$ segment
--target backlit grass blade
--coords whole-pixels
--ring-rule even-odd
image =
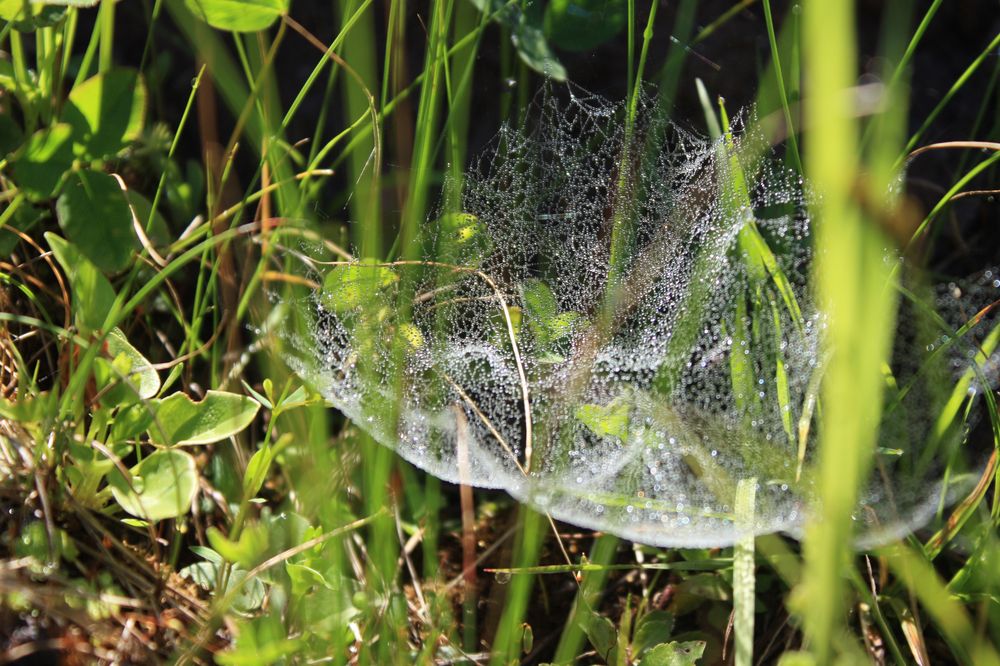
[[[755,588],[754,510],[757,479],[745,479],[737,483],[735,514],[738,528],[745,531],[734,548],[733,577],[734,602],[735,666],[751,666],[753,659]]]
[[[857,78],[854,3],[811,0],[805,3],[803,29],[806,78],[805,124],[809,129],[804,148],[806,171],[818,195],[814,207],[818,255],[816,274],[822,304],[828,313],[827,342],[831,353],[822,388],[823,411],[818,456],[819,496],[805,542],[806,571],[798,607],[811,650],[820,664],[832,661],[834,645],[845,628],[843,596],[844,567],[848,565],[853,537],[852,518],[860,489],[870,470],[879,425],[883,385],[880,369],[888,357],[894,329],[895,290],[887,288],[890,265],[885,259],[885,240],[880,229],[865,217],[854,195],[860,171],[856,123],[847,90]]]

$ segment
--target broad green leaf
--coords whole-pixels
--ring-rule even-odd
[[[491,245],[485,225],[475,215],[468,213],[448,213],[439,218],[438,224],[440,232],[438,254],[439,260],[445,263],[469,267],[477,267],[489,252]]]
[[[252,422],[260,407],[259,403],[247,396],[225,392],[209,390],[202,401],[196,403],[183,393],[176,393],[159,401],[154,422],[149,432],[152,440],[160,445],[172,446],[209,444],[229,437],[242,431]]]
[[[320,300],[325,307],[336,313],[343,313],[358,308],[372,299],[378,291],[386,288],[398,280],[398,275],[388,267],[363,264],[335,265],[326,276],[320,296]]]
[[[84,170],[73,173],[64,186],[56,204],[56,210],[59,223],[66,235],[95,265],[108,272],[117,272],[128,266],[135,243],[135,234],[130,210],[124,194],[113,177],[99,171]]]
[[[150,406],[144,403],[138,403],[119,410],[114,418],[109,439],[115,443],[136,439],[152,424],[153,416]]]
[[[214,654],[214,660],[222,666],[270,666],[274,664],[301,663],[297,660],[289,660],[288,657],[296,653],[303,645],[305,638],[301,636],[290,638],[277,610],[273,609],[270,613],[241,622],[233,645],[225,650]]]
[[[319,528],[311,526],[308,520],[302,516],[291,511],[284,511],[276,515],[262,516],[262,520],[267,526],[269,534],[269,540],[272,549],[281,551],[299,545],[318,535],[323,531]],[[308,564],[318,549],[313,549],[293,557],[290,561]]]
[[[668,642],[673,631],[674,623],[674,617],[670,612],[657,610],[645,614],[638,620],[633,640],[633,654],[640,657],[656,646]]]
[[[601,437],[610,437],[623,441],[627,438],[629,425],[630,405],[624,399],[617,398],[605,406],[594,404],[584,404],[576,409],[576,418],[595,434]]]
[[[99,357],[94,360],[93,373],[94,383],[100,397],[100,402],[103,407],[110,410],[119,407],[124,407],[136,404],[139,400],[135,386],[129,379],[132,374],[132,360],[123,353],[111,358]]]
[[[68,280],[72,294],[72,308],[77,326],[83,334],[87,334],[101,330],[112,307],[116,296],[111,284],[96,266],[74,245],[52,232],[46,232],[45,237]]]
[[[4,158],[7,154],[13,151],[21,145],[23,141],[23,133],[20,127],[14,119],[9,114],[2,114],[0,117],[0,159]]]
[[[258,523],[249,526],[243,530],[237,541],[233,541],[215,527],[209,527],[206,534],[213,549],[227,561],[248,569],[256,565],[260,562],[268,547],[268,533],[266,527]]]
[[[546,8],[544,22],[546,36],[555,44],[561,48],[573,51],[583,51],[592,49],[613,38],[625,27],[627,20],[627,8],[624,0],[551,0]]]
[[[547,329],[550,321],[555,318],[558,313],[558,303],[551,289],[541,280],[531,279],[526,281],[522,289],[522,296],[531,327],[543,327]]]
[[[566,81],[566,70],[554,53],[546,40],[542,24],[542,17],[537,0],[523,8],[519,3],[509,3],[504,0],[470,0],[480,11],[493,17],[495,21],[506,27],[510,32],[511,40],[521,60],[532,69],[556,81]]]
[[[157,371],[152,365],[136,348],[131,345],[121,330],[116,327],[109,332],[105,342],[108,354],[112,359],[122,354],[129,359],[131,363],[130,373],[128,379],[135,389],[139,399],[152,399],[160,389],[160,379]]]
[[[616,647],[617,639],[617,632],[613,623],[607,618],[591,611],[584,614],[578,621],[595,650],[602,659],[607,660],[612,651]]]
[[[235,32],[247,32],[263,30],[267,28],[280,16],[288,11],[289,0],[185,0],[185,4],[193,14],[215,28]]]
[[[51,26],[59,22],[65,14],[65,8],[59,5],[77,4],[71,0],[64,2],[53,2],[46,0],[0,0],[0,19],[13,22],[13,27],[22,32],[31,31],[37,28]],[[100,0],[87,0],[91,5]]]
[[[73,163],[73,129],[69,124],[60,123],[38,131],[29,138],[22,154],[16,158],[13,166],[15,183],[33,199],[47,199],[53,195],[65,172],[71,168]]]
[[[292,583],[292,595],[296,598],[300,598],[307,593],[310,587],[317,586],[321,586],[327,589],[335,589],[320,572],[313,568],[306,565],[286,562],[285,569]]]
[[[516,4],[508,5],[508,11],[513,15],[510,22],[511,28],[511,41],[522,61],[532,69],[548,78],[558,81],[565,81],[567,76],[566,70],[554,53],[546,40],[542,24],[542,20],[531,7],[526,11],[521,11]]]
[[[230,573],[226,589],[227,593],[238,586],[239,590],[232,599],[232,609],[241,613],[249,613],[259,608],[263,602],[266,590],[262,582],[255,577],[244,584],[248,571],[235,566]],[[183,568],[178,572],[181,576],[189,579],[203,589],[214,593],[219,570],[222,565],[221,557],[219,562],[208,560],[200,562]]]
[[[152,522],[184,515],[189,511],[198,487],[198,474],[194,458],[185,452],[177,450],[157,450],[143,460],[131,470],[130,486],[117,467],[109,473],[108,478],[112,493],[121,508],[131,515]]]
[[[704,641],[688,641],[684,642],[673,642],[657,646],[647,653],[640,662],[640,666],[695,666],[702,656],[706,645]]]
[[[200,557],[201,557],[209,562],[219,564],[223,564],[225,560],[221,555],[211,548],[203,546],[191,546],[190,550]],[[210,587],[205,589],[214,589]]]
[[[76,153],[81,156],[94,159],[117,153],[141,133],[144,122],[147,98],[145,86],[139,74],[132,69],[118,68],[95,76],[83,82],[70,92],[63,119],[73,127]]]

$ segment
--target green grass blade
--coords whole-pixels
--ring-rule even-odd
[[[735,666],[750,666],[753,661],[754,620],[755,604],[755,538],[754,531],[755,511],[756,479],[745,479],[739,481],[737,485],[735,510],[737,525],[744,532],[734,547],[733,578],[734,602]]]
[[[848,563],[852,539],[852,518],[860,488],[869,473],[879,425],[883,385],[880,369],[888,356],[894,326],[895,290],[885,288],[890,276],[884,257],[885,240],[877,226],[866,220],[853,194],[859,169],[857,132],[849,97],[845,93],[855,82],[857,69],[853,3],[833,3],[814,0],[804,6],[804,51],[807,81],[806,126],[810,128],[804,164],[818,195],[813,211],[816,222],[818,253],[817,277],[821,302],[830,317],[826,338],[831,352],[822,390],[824,413],[820,428],[818,460],[819,496],[805,542],[806,572],[798,607],[811,650],[820,664],[832,662],[834,647],[844,629],[843,570]]]

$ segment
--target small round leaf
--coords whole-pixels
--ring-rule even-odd
[[[131,479],[127,481],[116,468],[108,476],[112,494],[122,509],[131,515],[152,522],[184,515],[189,511],[198,487],[198,475],[194,458],[185,452],[177,450],[157,450],[131,469]]]

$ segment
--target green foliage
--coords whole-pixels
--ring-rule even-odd
[[[198,488],[198,475],[194,458],[186,452],[175,450],[157,450],[129,470],[129,477],[124,476],[116,467],[109,475],[108,480],[115,499],[119,506],[130,515],[152,522],[178,517],[188,513]]]
[[[32,31],[38,28],[48,27],[57,24],[65,15],[65,6],[92,6],[100,0],[0,0],[0,19],[12,22],[15,29],[22,31]]]
[[[0,115],[0,157],[3,157],[20,146],[23,141],[23,133],[20,127],[13,118],[7,115]]]
[[[136,244],[131,211],[126,197],[113,177],[98,171],[81,170],[71,172],[56,203],[57,219],[66,236],[84,256],[102,270],[108,272],[120,271],[129,265],[132,252]]]
[[[593,404],[584,404],[577,408],[576,415],[577,419],[595,434],[600,437],[610,437],[624,442],[628,434],[631,406],[627,401],[619,398],[605,406]]]
[[[617,648],[617,632],[613,623],[607,618],[590,611],[580,622],[588,639],[599,657],[612,664],[612,652]]]
[[[161,386],[160,378],[158,372],[152,365],[127,339],[120,329],[114,328],[109,333],[105,341],[108,356],[113,359],[123,356],[128,360],[129,369],[127,378],[134,390],[137,397],[144,400],[152,398],[157,394]]]
[[[584,51],[597,47],[618,35],[626,25],[627,17],[626,1],[620,0],[552,0],[546,6],[544,24],[546,36],[555,44],[561,48],[574,51]]]
[[[18,557],[30,558],[40,565],[47,563],[56,563],[60,558],[68,562],[74,562],[77,558],[79,553],[74,543],[65,530],[56,527],[54,536],[51,540],[44,522],[35,520],[29,523],[21,530],[14,548],[14,554]]]
[[[150,437],[156,443],[167,446],[203,445],[223,440],[244,430],[254,419],[260,407],[258,402],[247,396],[220,391],[209,390],[201,401],[195,401],[183,393],[175,393],[156,402],[154,422],[150,430]]]
[[[78,327],[85,333],[97,331],[103,327],[113,305],[116,295],[112,285],[96,266],[73,244],[50,232],[44,235],[66,275],[72,292],[72,307]]]
[[[217,661],[224,666],[269,666],[293,655],[301,648],[302,640],[288,638],[279,616],[272,612],[240,624],[240,633],[232,648],[215,656]]]
[[[474,215],[467,213],[447,213],[438,220],[440,235],[437,254],[441,262],[469,268],[477,268],[485,257],[490,252],[491,248],[485,225]]]
[[[874,660],[994,663],[998,631],[995,457],[982,469],[962,469],[940,455],[945,487],[969,489],[954,510],[939,507],[941,528],[926,541],[853,557],[851,500],[887,449],[870,447],[880,411],[901,390],[882,368],[897,292],[873,288],[890,267],[878,234],[906,216],[882,195],[923,136],[995,139],[996,35],[988,38],[929,115],[907,136],[908,72],[942,3],[934,0],[918,24],[889,2],[883,40],[870,62],[885,62],[883,102],[872,115],[839,113],[859,74],[848,6],[814,1],[784,14],[778,2],[714,17],[706,3],[682,2],[675,13],[649,22],[648,69],[634,66],[636,36],[648,8],[619,0],[444,0],[427,4],[344,2],[335,28],[315,34],[357,74],[318,51],[302,87],[286,73],[292,30],[288,0],[174,0],[150,3],[150,11],[98,0],[0,0],[0,487],[10,528],[0,534],[3,617],[58,617],[47,629],[78,624],[89,640],[85,660],[128,640],[148,608],[167,608],[150,643],[177,653],[133,653],[148,661],[212,659],[223,664],[457,661],[481,651],[496,663],[555,658],[647,666],[717,663],[731,611],[737,660],[772,659],[786,665]],[[774,89],[769,109],[784,118],[788,164],[812,184],[826,263],[819,280],[840,315],[830,330],[841,353],[829,378],[818,372],[807,417],[795,422],[787,358],[775,347],[758,364],[735,354],[721,371],[753,419],[753,393],[763,380],[785,409],[784,431],[801,449],[791,468],[775,461],[775,480],[819,457],[823,519],[806,536],[803,556],[779,537],[744,538],[733,551],[624,548],[614,537],[571,534],[529,510],[515,523],[513,501],[473,493],[468,524],[463,497],[362,438],[312,392],[293,383],[252,335],[275,308],[258,297],[261,286],[284,269],[263,226],[295,223],[337,244],[355,228],[360,259],[327,268],[320,303],[334,314],[355,314],[404,355],[433,346],[429,332],[406,320],[406,270],[387,264],[409,254],[425,226],[434,226],[436,259],[470,274],[494,253],[485,222],[458,208],[427,222],[438,183],[448,179],[450,201],[459,202],[465,147],[492,133],[470,102],[497,101],[501,117],[515,117],[531,97],[533,71],[562,82],[606,56],[629,51],[607,70],[661,83],[664,115],[687,106],[686,56],[718,60],[726,25],[735,16],[770,45],[758,77]],[[801,317],[779,260],[786,240],[766,238],[751,217],[739,237],[739,251],[752,281],[724,333],[754,351],[781,334],[782,316]],[[572,335],[591,325],[594,313],[561,310],[556,284],[535,278],[509,297],[515,340],[534,364],[566,361]],[[952,383],[936,417],[935,438],[963,435],[969,428],[969,394],[981,390],[990,406],[981,430],[1000,438],[1000,423],[987,370],[1000,343],[1000,331],[986,311],[975,318],[974,367]],[[206,162],[187,111],[165,95],[191,58],[207,63],[220,106],[216,126],[204,107],[191,115],[229,151]],[[625,444],[644,425],[637,414],[640,399],[652,400],[653,428],[671,419],[652,397],[576,405],[570,425]],[[752,156],[736,153],[728,122],[703,86],[706,116],[719,140],[720,189],[703,195],[745,206]],[[934,251],[934,221],[951,215],[963,189],[993,187],[995,156],[939,185],[945,194],[908,243]],[[983,102],[975,127],[937,125],[941,111],[976,84]],[[698,332],[711,283],[694,287],[673,345]],[[501,93],[479,50],[494,47],[501,40],[499,78],[513,80],[515,94]],[[460,578],[459,543],[472,542],[476,578]],[[201,588],[201,600],[186,604],[172,571]],[[753,522],[753,501],[744,485],[736,496],[741,521]],[[560,59],[556,50],[582,52],[621,38],[598,56]],[[823,427],[823,451],[807,450],[802,431]],[[505,586],[481,572],[499,565],[512,580]],[[497,311],[498,344],[508,345],[506,319]],[[121,623],[99,649],[101,622]],[[301,131],[304,109],[315,110],[315,131]],[[337,187],[323,185],[318,169],[337,171]],[[134,54],[123,29],[148,39]],[[532,586],[538,575],[558,576],[559,585]],[[569,619],[553,614],[575,595]],[[352,226],[339,218],[350,196]],[[68,653],[77,641],[52,636]],[[811,83],[802,101],[803,63]]]
[[[153,413],[146,403],[137,403],[120,408],[115,415],[111,427],[109,439],[114,442],[125,442],[138,439],[153,423]],[[140,377],[139,391],[143,390]]]
[[[46,199],[53,195],[63,179],[64,175],[72,166],[74,157],[73,149],[74,143],[72,126],[67,123],[59,123],[47,128],[39,130],[32,135],[14,161],[14,173],[17,183],[30,196],[35,199]]]
[[[362,263],[348,265],[334,266],[326,275],[321,293],[321,303],[333,312],[342,313],[358,309],[371,302],[373,296],[397,282],[400,276],[388,267]]]
[[[218,583],[221,577],[227,579],[222,594],[231,595],[232,610],[238,613],[249,613],[260,608],[266,596],[265,584],[257,578],[248,578],[248,572],[238,567],[228,568],[228,575],[223,576],[223,572],[227,570],[223,558],[210,548],[196,547],[192,549],[204,559],[179,570],[179,575],[189,579],[203,589],[210,592],[218,593]]]
[[[280,16],[288,11],[289,0],[185,0],[185,4],[193,14],[215,28],[237,32],[249,32],[265,30]]]
[[[641,616],[636,622],[634,635],[632,643],[634,656],[640,658],[658,646],[668,643],[672,635],[675,623],[673,615],[666,611],[651,611]]]
[[[244,568],[249,569],[258,564],[268,548],[269,536],[266,526],[258,523],[248,527],[240,533],[238,540],[234,541],[225,536],[221,531],[214,527],[209,528],[206,533],[211,546],[224,560]]]
[[[116,154],[130,142],[138,138],[143,128],[147,103],[147,93],[141,75],[133,70],[120,68],[101,73],[74,87],[70,93],[63,114],[63,120],[72,127],[75,156],[87,159],[98,159]]]
[[[522,297],[528,325],[538,346],[539,361],[553,363],[561,362],[568,351],[568,343],[575,326],[581,325],[581,315],[575,311],[560,312],[557,300],[550,287],[540,280],[532,279],[526,281],[522,289]]]
[[[606,664],[634,664],[650,666],[688,666],[696,664],[702,657],[705,647],[704,641],[681,641],[671,640],[674,635],[675,619],[672,613],[660,610],[646,611],[639,610],[634,619],[628,603],[617,627],[607,618],[592,610],[583,611],[576,623],[582,628],[595,652]]]
[[[504,27],[509,31],[511,42],[521,60],[533,70],[555,81],[565,81],[567,77],[566,70],[547,42],[543,25],[543,15],[537,0],[522,5],[502,0],[469,0],[482,12]]]
[[[648,652],[640,662],[640,666],[694,666],[701,658],[705,648],[705,643],[700,641],[689,641],[687,642],[673,642],[660,645]]]

